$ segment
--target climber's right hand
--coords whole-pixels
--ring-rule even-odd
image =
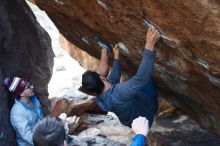
[[[119,59],[119,43],[115,44],[115,45],[113,49],[114,55],[114,59]]]
[[[145,49],[152,51],[154,51],[154,47],[158,40],[159,40],[160,36],[160,34],[158,30],[152,27],[148,28],[146,36],[146,40]]]

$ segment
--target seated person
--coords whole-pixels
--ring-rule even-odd
[[[9,77],[4,80],[4,84],[8,87],[9,92],[10,92],[16,97],[15,102],[15,103],[12,108],[10,114],[10,120],[13,127],[16,133],[16,140],[18,144],[18,146],[33,146],[32,136],[33,134],[33,129],[39,120],[40,121],[44,117],[42,112],[41,105],[36,96],[34,96],[33,87],[33,86],[30,80],[26,78],[18,77]]]

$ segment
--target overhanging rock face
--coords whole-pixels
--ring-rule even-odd
[[[85,0],[76,1],[54,0],[35,0],[35,2],[41,9],[45,10],[61,32],[68,40],[93,56],[98,57],[100,52],[95,43],[93,37],[98,34],[111,43],[115,43],[119,41],[123,43],[127,46],[128,50],[125,49],[121,50],[123,55],[122,60],[122,64],[125,71],[133,73],[138,66],[143,52],[145,40],[145,29],[144,25],[154,25],[159,28],[162,34],[162,38],[156,47],[157,49],[157,58],[155,66],[155,77],[162,97],[166,98],[171,102],[189,114],[204,127],[214,132],[220,136],[220,43],[220,1],[194,0],[177,1],[165,0],[161,1],[149,0],[95,0],[91,1]]]
[[[14,74],[19,76],[21,73],[22,77],[24,74],[30,77],[35,87],[34,89],[36,94],[41,102],[45,113],[49,113],[48,106],[48,102],[47,98],[48,94],[47,87],[52,74],[53,65],[54,61],[53,60],[54,54],[52,50],[51,44],[51,40],[48,34],[38,23],[34,15],[29,7],[25,1],[2,0],[0,15],[1,20],[0,23],[0,57],[0,65],[2,73],[2,78],[4,78]]]

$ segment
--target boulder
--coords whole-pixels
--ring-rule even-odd
[[[45,10],[65,38],[82,50],[94,57],[99,58],[100,51],[97,46],[94,40],[94,36],[98,35],[108,42],[113,44],[120,41],[126,46],[121,49],[122,58],[121,56],[123,70],[130,74],[134,74],[140,62],[143,52],[145,40],[146,28],[150,26],[154,26],[160,30],[161,38],[156,47],[157,53],[154,76],[157,82],[160,96],[166,99],[177,107],[182,109],[187,113],[205,128],[220,136],[220,67],[220,45],[219,41],[220,35],[220,1],[197,0],[193,1],[188,0],[184,1],[175,1],[165,0],[161,1],[149,0],[145,1],[139,0],[123,0],[117,1],[101,0],[91,1],[83,0],[77,1],[51,0],[47,1],[43,0],[31,0],[35,3],[42,9]],[[75,52],[78,49],[72,48]]]
[[[106,137],[100,136],[95,136],[83,137],[73,136],[69,136],[68,142],[68,146],[126,146],[125,144],[119,143],[119,142],[108,139]]]
[[[162,114],[157,116],[152,127],[149,131],[147,138],[148,142],[148,145],[153,146],[177,146],[175,145],[182,146],[215,146],[220,145],[220,141],[218,137],[210,132],[202,128],[190,117],[184,113],[176,109]],[[109,140],[116,141],[122,144],[129,145],[131,142],[135,134],[131,129],[125,126],[121,125],[117,117],[112,113],[108,113],[108,115],[90,114],[83,114],[81,117],[79,126],[72,134],[79,138],[87,138],[91,139],[95,137],[101,137]],[[81,141],[83,140],[78,140]]]
[[[178,110],[174,110],[174,111],[167,112],[167,113],[157,117],[148,135],[148,141],[149,145],[154,146],[177,146],[175,145],[182,146],[215,146],[220,145],[220,141],[218,137],[212,133],[200,127],[192,118]]]
[[[128,127],[122,125],[119,121],[117,117],[112,113],[108,113],[108,115],[92,114],[91,114],[86,113],[81,116],[79,126],[73,134],[78,136],[81,137],[93,137],[100,136],[111,140],[116,141],[123,144],[129,145],[134,135],[133,131]]]
[[[85,100],[74,100],[66,98],[55,98],[55,97],[50,99],[51,103],[51,112],[50,114],[55,116],[59,116],[61,113],[65,113],[69,116],[77,115],[79,116],[86,112],[102,113],[102,112],[97,106],[94,98],[89,98]]]

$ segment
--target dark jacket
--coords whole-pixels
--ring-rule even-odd
[[[97,96],[96,99],[98,105],[102,110],[106,111],[110,111],[116,114],[122,124],[131,127],[132,120],[140,116],[146,117],[149,121],[149,126],[151,126],[153,122],[154,116],[157,110],[158,103],[157,99],[157,95],[156,88],[154,82],[152,78],[153,68],[154,66],[155,52],[151,51],[145,49],[141,63],[137,72],[132,78],[122,83],[118,83],[121,75],[120,66],[119,60],[114,60],[112,70],[110,75],[108,79],[111,84],[112,84],[112,88],[111,88],[102,94]]]

